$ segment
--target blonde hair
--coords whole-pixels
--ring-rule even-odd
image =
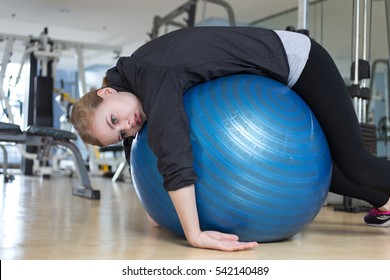
[[[103,100],[97,93],[99,89],[95,89],[87,93],[74,103],[72,107],[70,120],[74,127],[77,131],[80,137],[85,143],[94,145],[99,146],[103,146],[90,132],[90,123],[96,108],[101,104]]]

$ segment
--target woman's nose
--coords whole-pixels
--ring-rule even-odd
[[[122,121],[121,121],[119,126],[120,130],[129,129],[131,128],[131,125],[129,121],[128,120],[124,120]]]

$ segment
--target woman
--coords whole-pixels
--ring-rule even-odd
[[[164,35],[143,45],[130,57],[121,57],[116,66],[107,71],[107,87],[86,94],[73,107],[71,121],[83,140],[87,143],[104,146],[126,139],[127,149],[131,142],[131,137],[135,135],[147,120],[149,143],[158,160],[158,168],[164,180],[164,186],[171,198],[177,212],[187,240],[195,247],[229,251],[247,249],[257,246],[257,242],[240,242],[235,235],[200,230],[194,190],[197,178],[193,169],[192,150],[189,134],[189,127],[182,101],[182,97],[186,90],[200,83],[223,76],[242,73],[265,76],[276,80],[290,87],[305,100],[317,118],[327,138],[334,164],[334,170],[331,191],[351,197],[363,199],[371,203],[375,207],[365,218],[367,223],[384,226],[390,224],[390,162],[373,156],[364,146],[359,125],[348,91],[341,76],[329,54],[318,44],[304,35],[298,33],[247,27],[196,27],[178,30]],[[386,219],[376,219],[380,216]]]

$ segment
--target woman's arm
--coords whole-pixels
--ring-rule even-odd
[[[174,191],[170,191],[169,194],[174,205],[186,237],[190,244],[195,247],[213,249],[225,251],[236,251],[257,247],[257,242],[242,242],[238,241],[238,236],[231,234],[227,234],[215,231],[201,231],[199,223],[199,220],[195,196],[195,189],[194,185],[191,185]]]

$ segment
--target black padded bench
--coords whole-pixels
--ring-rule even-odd
[[[64,146],[70,150],[74,158],[79,177],[81,181],[81,185],[79,186],[73,187],[73,194],[91,199],[100,199],[100,191],[92,188],[89,178],[87,170],[85,166],[80,152],[76,145],[72,142],[78,138],[74,133],[68,131],[47,127],[33,125],[29,126],[26,131],[22,131],[18,125],[8,123],[0,122],[0,142],[9,142],[17,144],[23,144],[29,146],[34,146],[38,147],[37,158],[39,160],[47,160],[50,155],[50,151],[53,146]],[[5,150],[3,146],[4,154],[4,159],[3,172],[5,176],[8,174],[7,169],[7,163],[6,162],[7,158]]]

